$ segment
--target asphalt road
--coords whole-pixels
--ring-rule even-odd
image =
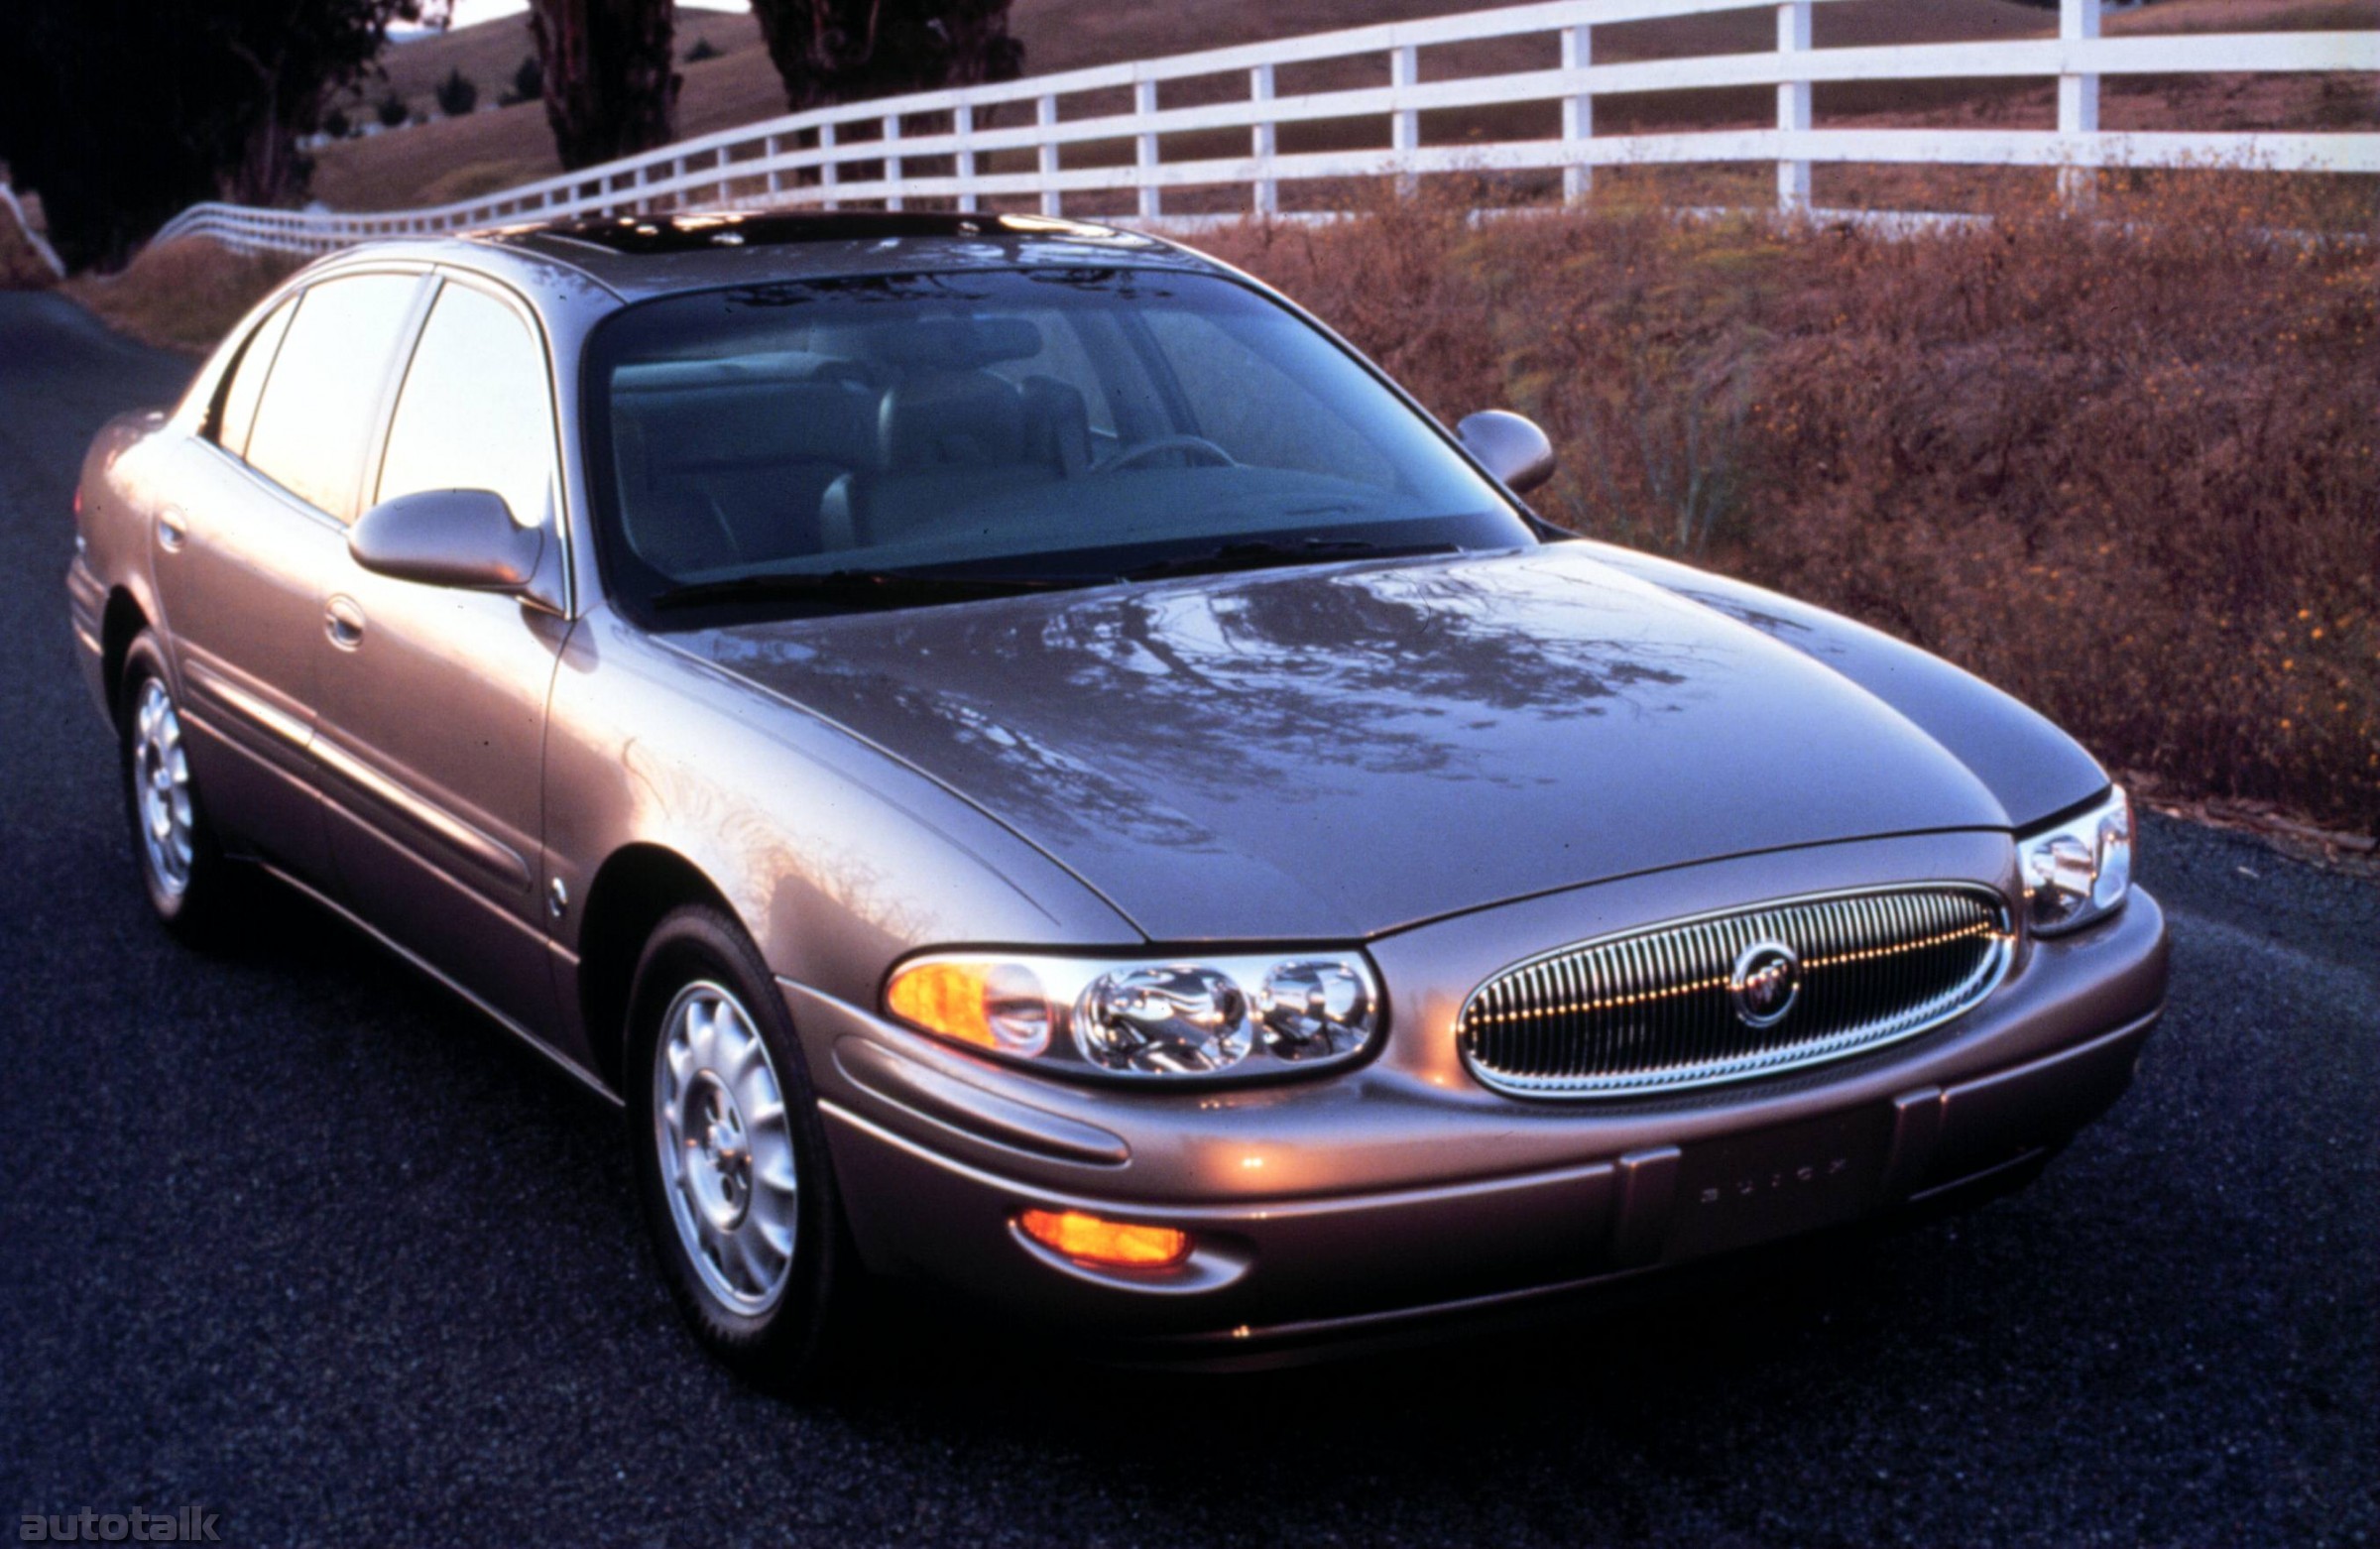
[[[2380,889],[2302,868],[2245,841],[2164,822],[2148,826],[2143,870],[2174,920],[2175,1000],[2133,1094],[2031,1190],[1972,1214],[1650,1310],[1543,1332],[1256,1377],[1164,1377],[1080,1368],[976,1332],[962,1315],[895,1302],[867,1333],[861,1377],[835,1400],[794,1407],[748,1393],[697,1355],[643,1255],[615,1115],[356,936],[286,896],[260,904],[252,947],[213,958],[178,948],[148,921],[127,855],[108,739],[76,681],[62,596],[71,477],[88,434],[111,412],[172,396],[189,365],[118,342],[61,299],[0,294],[0,1529],[26,1512],[214,1509],[224,1542],[1347,1544],[2368,1543],[2380,1536]]]

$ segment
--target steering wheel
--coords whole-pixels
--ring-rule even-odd
[[[1169,453],[1191,454],[1212,466],[1237,467],[1242,465],[1227,450],[1211,440],[1194,434],[1174,434],[1149,438],[1119,449],[1089,469],[1092,474],[1107,474],[1132,467],[1147,458]]]

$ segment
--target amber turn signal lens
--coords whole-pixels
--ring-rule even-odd
[[[1028,1238],[1068,1257],[1088,1264],[1144,1269],[1170,1267],[1187,1259],[1192,1242],[1186,1233],[1170,1228],[1113,1222],[1082,1212],[1023,1211],[1017,1222]]]
[[[1042,987],[1030,968],[1016,963],[927,959],[898,968],[886,988],[888,1012],[913,1026],[955,1040],[1017,1055],[1037,1055],[1048,1047],[1052,1017]]]
[[[983,980],[980,965],[930,962],[904,969],[892,980],[887,993],[888,1008],[896,1015],[920,1027],[960,1040],[990,1046],[995,1043],[986,1013]]]

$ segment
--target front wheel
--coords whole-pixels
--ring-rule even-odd
[[[729,1367],[757,1384],[779,1390],[801,1386],[818,1374],[852,1270],[822,1126],[790,1019],[760,957],[736,923],[714,908],[693,905],[667,915],[644,951],[633,994],[628,1120],[646,1222],[671,1291],[697,1337]]]

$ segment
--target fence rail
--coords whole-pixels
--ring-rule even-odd
[[[1819,49],[1812,44],[1813,7],[1844,0],[1789,0],[1776,4],[1776,47],[1765,52],[1596,64],[1595,32],[1600,26],[1747,8],[1742,0],[1551,0],[1433,19],[1387,24],[795,113],[457,203],[386,213],[299,212],[208,203],[183,211],[158,236],[207,235],[242,249],[313,254],[376,238],[457,231],[522,221],[740,206],[944,205],[971,211],[1000,200],[1062,216],[1068,195],[1131,193],[1131,217],[1152,225],[1180,223],[1165,195],[1192,187],[1243,189],[1235,208],[1259,215],[1280,211],[1283,183],[1478,172],[1560,172],[1565,197],[1585,193],[1598,167],[1774,163],[1780,209],[1806,208],[1815,164],[2057,167],[2073,181],[2093,169],[2218,165],[2297,173],[2380,173],[2380,133],[2101,132],[2097,116],[2102,76],[2380,70],[2380,31],[2100,37],[2098,0],[2062,0],[2056,39]],[[2059,101],[2056,130],[1816,128],[1812,94],[1819,83],[1950,79],[2055,79]],[[1597,100],[1638,93],[1767,85],[1778,93],[1774,128],[1597,136]],[[1559,106],[1560,136],[1424,146],[1421,114],[1515,104]],[[1559,40],[1561,66],[1422,80],[1420,51],[1456,44],[1550,35]],[[1282,126],[1387,119],[1386,148],[1283,153]],[[1385,60],[1389,84],[1283,94],[1276,89],[1282,67]],[[1246,97],[1165,107],[1167,85],[1244,76]],[[1245,133],[1244,153],[1165,159],[1163,137]],[[1067,153],[1104,150],[1111,160],[1068,166]]]
[[[64,278],[66,271],[57,253],[41,233],[35,230],[22,204],[9,183],[0,180],[0,220],[12,225],[20,234],[37,259],[58,277]]]

